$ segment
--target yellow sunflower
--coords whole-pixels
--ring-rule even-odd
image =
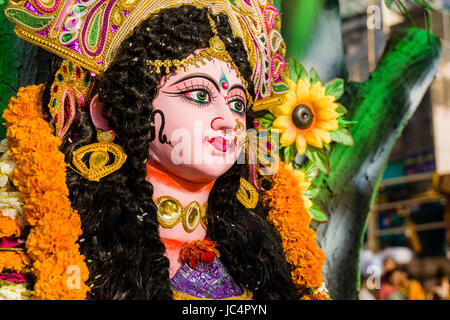
[[[290,164],[284,164],[284,165],[292,174],[297,184],[293,187],[298,187],[301,195],[302,195],[303,200],[305,208],[308,209],[312,206],[312,202],[311,201],[305,194],[305,193],[311,185],[311,182],[307,179],[305,174],[303,170],[299,169],[294,169],[292,163],[288,163]]]
[[[276,118],[273,123],[273,129],[279,131],[281,135],[280,142],[282,146],[289,146],[296,142],[297,149],[300,154],[304,154],[307,144],[319,148],[323,148],[323,143],[331,143],[330,132],[338,129],[338,120],[339,114],[335,111],[338,106],[335,102],[335,96],[325,95],[325,90],[320,81],[311,85],[307,79],[300,79],[297,84],[291,80],[287,80],[290,90],[284,97],[284,104],[269,108]]]

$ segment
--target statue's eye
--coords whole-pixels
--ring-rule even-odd
[[[229,103],[230,108],[234,111],[240,114],[243,114],[245,111],[245,104],[242,100],[238,99],[230,102]]]
[[[207,103],[211,102],[211,98],[208,92],[207,92],[203,90],[196,90],[192,91],[184,93],[185,96],[191,100],[195,101],[193,102],[203,103]]]

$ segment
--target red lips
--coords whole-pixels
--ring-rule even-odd
[[[217,137],[214,137],[208,140],[209,143],[215,148],[220,151],[225,152],[227,151],[227,147],[229,146],[229,142],[223,137],[219,137],[221,136]]]

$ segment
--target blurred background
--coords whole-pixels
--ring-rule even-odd
[[[364,238],[364,245],[360,261],[361,281],[360,299],[449,299],[450,249],[450,43],[450,0],[428,1],[436,11],[431,13],[431,31],[440,37],[442,42],[442,58],[438,74],[414,115],[397,141],[392,152],[373,206]],[[379,60],[391,31],[414,25],[425,29],[427,24],[423,9],[409,1],[402,1],[408,12],[408,16],[394,3],[389,9],[383,0],[341,0],[340,4],[344,49],[350,81],[365,81]]]

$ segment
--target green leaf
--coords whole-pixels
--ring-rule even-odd
[[[400,0],[394,0],[396,5],[400,11],[404,13],[415,27],[416,27],[415,21],[414,20],[410,14],[409,14],[408,10]]]
[[[346,120],[341,117],[340,117],[336,119],[338,120],[338,121],[343,127],[347,127],[346,128],[358,123],[357,121],[350,121]]]
[[[272,127],[274,119],[275,121],[275,116],[271,113],[268,111],[264,110],[264,111],[258,113],[256,116],[261,122],[262,126],[266,129],[270,130]]]
[[[21,247],[14,247],[12,248],[0,248],[0,252],[3,251],[25,251],[25,248]]]
[[[318,196],[319,192],[320,192],[320,188],[316,186],[312,185],[305,191],[304,196],[305,194],[308,198],[313,199]]]
[[[255,118],[260,119],[260,118],[264,118],[274,120],[275,118],[275,117],[272,113],[267,110],[260,110],[262,111],[255,112]]]
[[[22,287],[26,289],[28,289],[30,285],[29,283],[19,284],[5,280],[0,280],[0,287],[7,286],[18,286]]]
[[[342,79],[336,79],[329,82],[325,85],[325,91],[326,95],[330,95],[335,97],[337,99],[336,100],[340,98],[344,92],[344,80]]]
[[[297,150],[295,144],[292,144],[292,145],[285,147],[283,147],[283,160],[285,163],[289,163],[290,162],[294,159],[296,154],[297,154]]]
[[[317,82],[320,81],[319,75],[318,74],[316,70],[312,68],[310,71],[309,76],[309,80],[311,84],[312,85]]]
[[[308,210],[309,213],[312,220],[319,223],[323,223],[328,221],[328,219],[321,208],[320,207],[320,206],[313,202],[313,204]]]
[[[340,128],[336,130],[329,133],[332,140],[336,142],[341,143],[347,146],[352,146],[354,145],[354,141],[348,129],[344,128]]]
[[[338,108],[335,111],[340,115],[338,116],[342,116],[344,115],[348,112],[346,108],[341,104],[338,104]]]
[[[418,4],[431,11],[436,12],[436,10],[429,4],[425,1],[421,0],[414,0],[414,2],[416,2]]]
[[[280,94],[285,93],[289,91],[289,89],[288,85],[283,82],[281,82],[273,84],[272,88],[275,93]]]
[[[328,156],[325,151],[325,150],[314,147],[308,145],[305,151],[305,154],[308,158],[310,160],[316,165],[319,170],[327,174],[329,173],[330,169],[330,165]]]
[[[313,181],[316,176],[318,172],[318,168],[317,167],[312,161],[308,161],[303,169],[305,173],[305,176],[308,180]]]
[[[391,7],[394,0],[385,0],[386,5],[389,9]]]
[[[272,124],[273,122],[265,120],[266,119],[261,119],[261,123],[262,127],[268,130],[271,130],[272,128]]]
[[[0,287],[7,286],[15,286],[16,284],[12,282],[10,282],[6,280],[0,280]]]
[[[304,67],[299,61],[292,57],[290,57],[289,60],[289,75],[291,80],[297,83],[299,79],[307,79],[308,77],[308,73]]]

